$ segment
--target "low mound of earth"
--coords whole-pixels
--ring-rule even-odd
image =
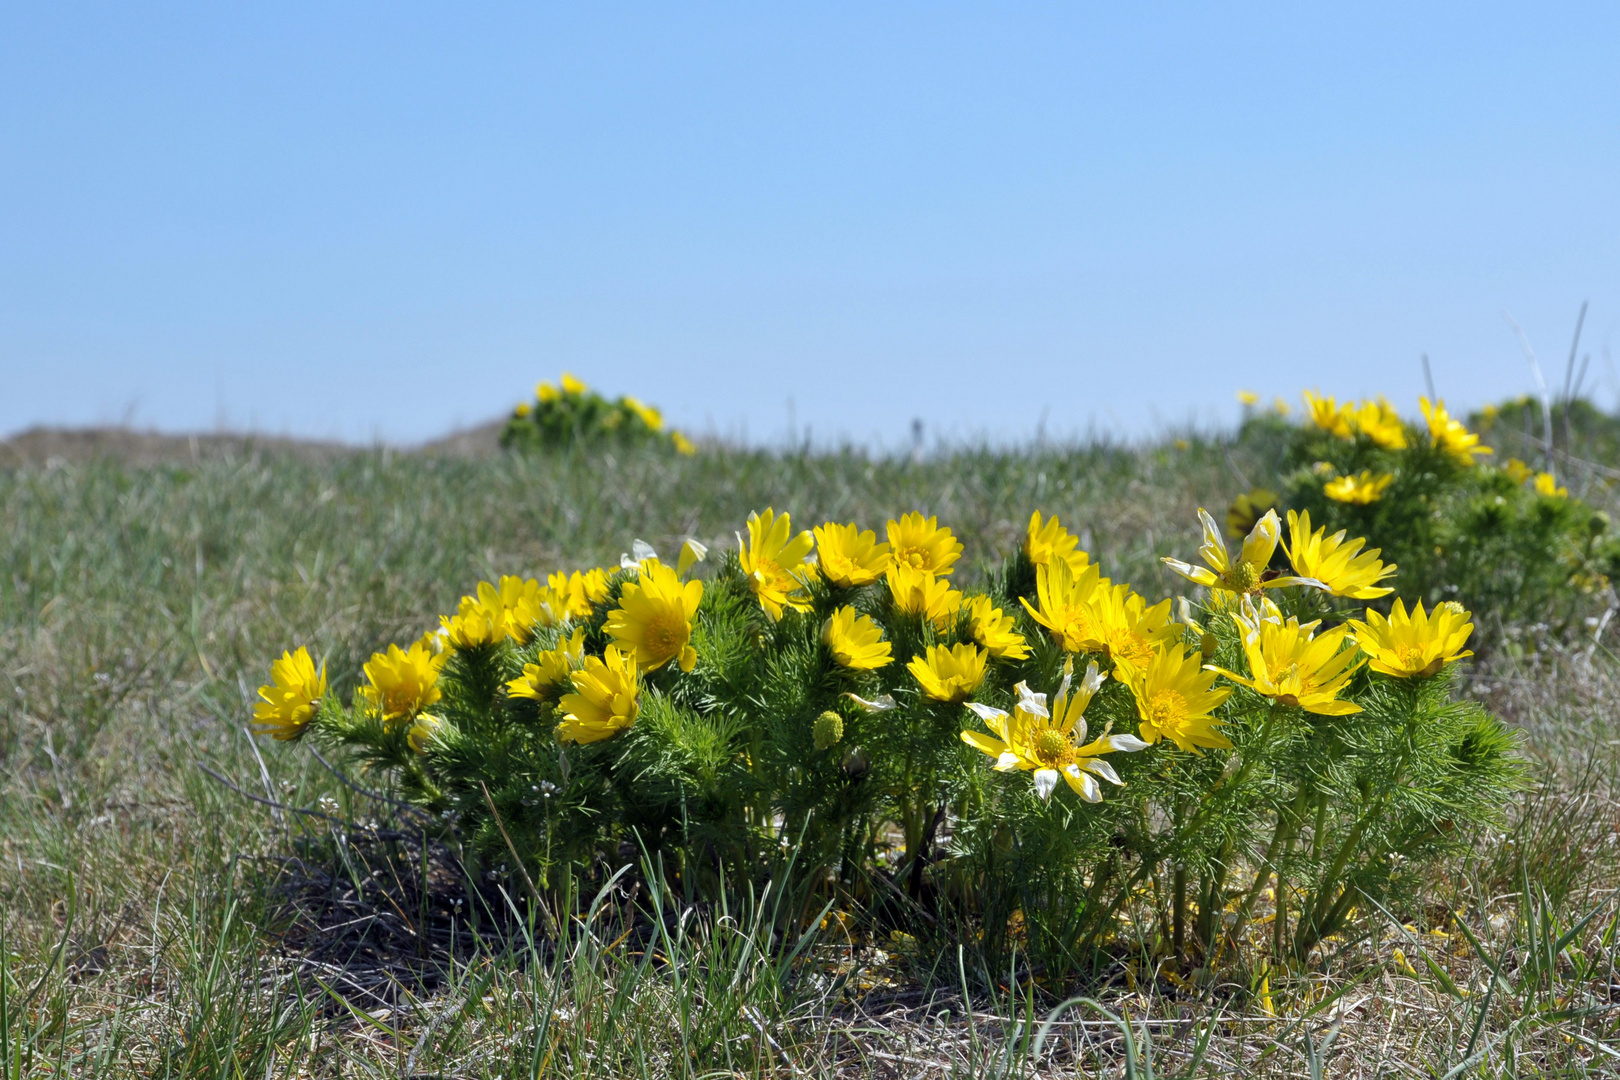
[[[177,434],[113,426],[74,428],[36,426],[0,440],[0,468],[76,463],[105,457],[138,466],[269,455],[290,456],[306,460],[328,460],[348,454],[368,452],[376,446],[238,432]],[[403,452],[430,453],[464,457],[483,457],[497,452],[503,419],[459,430],[423,444],[394,448]]]

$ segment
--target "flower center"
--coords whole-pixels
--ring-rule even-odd
[[[687,625],[685,619],[672,611],[660,611],[651,618],[645,627],[644,640],[649,651],[659,657],[667,657],[675,655],[684,646],[687,636]]]
[[[1151,695],[1147,705],[1148,719],[1154,726],[1162,730],[1179,727],[1187,715],[1187,706],[1185,698],[1177,691],[1170,689],[1162,689]]]
[[[1063,732],[1048,728],[1041,731],[1036,739],[1035,754],[1042,763],[1048,766],[1054,766],[1061,760],[1069,746],[1069,740]]]
[[[1424,652],[1422,647],[1414,645],[1400,646],[1395,651],[1399,664],[1403,669],[1414,672],[1419,672],[1425,667]]]
[[[905,549],[895,553],[895,559],[897,563],[909,566],[916,569],[923,570],[928,569],[928,561],[926,552],[921,549]]]
[[[1246,593],[1255,589],[1260,581],[1263,568],[1253,563],[1241,559],[1233,566],[1230,576],[1237,592]]]

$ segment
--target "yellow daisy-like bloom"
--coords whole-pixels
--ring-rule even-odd
[[[404,651],[397,645],[390,645],[385,653],[377,653],[362,667],[367,683],[357,688],[357,695],[366,703],[368,710],[387,721],[409,717],[437,703],[442,695],[437,685],[441,669],[452,654],[448,650],[436,653],[423,641],[418,641]]]
[[[691,671],[698,657],[689,642],[694,618],[701,602],[704,585],[695,580],[682,584],[675,569],[653,560],[643,562],[637,580],[625,582],[621,591],[620,606],[609,614],[604,629],[623,651],[631,655],[647,671],[655,670],[676,659],[683,671]]]
[[[874,530],[861,531],[854,523],[842,525],[829,522],[813,530],[821,575],[831,584],[842,587],[864,586],[877,581],[892,567],[893,561],[888,543],[878,543]]]
[[[1373,610],[1366,611],[1366,620],[1351,620],[1350,624],[1362,651],[1369,657],[1371,670],[1397,677],[1428,676],[1438,672],[1444,665],[1473,654],[1462,648],[1473,630],[1470,614],[1455,602],[1443,602],[1426,615],[1421,601],[1408,613],[1401,600],[1397,599],[1388,618]]]
[[[1267,488],[1256,488],[1236,497],[1229,506],[1226,515],[1227,534],[1234,539],[1241,539],[1252,530],[1266,511],[1274,508],[1278,500],[1277,492]]]
[[[1150,744],[1167,737],[1185,752],[1201,753],[1203,748],[1229,749],[1232,743],[1214,728],[1221,723],[1210,714],[1232,693],[1230,688],[1213,688],[1218,675],[1203,669],[1201,652],[1186,653],[1179,644],[1158,651],[1150,663],[1142,668],[1131,666],[1119,668],[1117,674],[1132,690],[1141,720],[1141,737]]]
[[[432,714],[422,713],[416,717],[407,733],[407,741],[412,750],[419,754],[425,753],[432,736],[446,725],[443,719]]]
[[[1210,664],[1207,668],[1280,703],[1321,715],[1348,715],[1362,711],[1360,706],[1337,698],[1360,665],[1356,647],[1340,650],[1349,638],[1350,628],[1343,624],[1313,638],[1312,633],[1318,622],[1303,624],[1291,616],[1285,623],[1269,619],[1252,619],[1236,613],[1233,617],[1241,632],[1251,677],[1247,678]]]
[[[926,696],[937,701],[952,703],[964,701],[978,689],[985,677],[988,653],[974,645],[962,643],[953,646],[937,645],[930,646],[925,653],[914,658],[908,667]]]
[[[846,605],[837,609],[823,624],[821,637],[839,665],[855,670],[872,670],[889,665],[892,661],[892,645],[881,638],[882,630],[870,617],[856,612],[855,608]]]
[[[1143,597],[1133,592],[1128,585],[1120,584],[1097,588],[1090,600],[1102,646],[1100,651],[1116,665],[1116,675],[1119,665],[1145,667],[1159,650],[1181,639],[1185,628],[1171,618],[1172,601],[1168,598],[1150,608]]]
[[[558,605],[553,594],[536,580],[507,575],[500,578],[498,584],[480,582],[475,596],[463,596],[455,618],[440,617],[451,642],[457,649],[497,643],[509,637],[522,644],[532,640],[535,627],[555,625],[556,619],[553,613]]]
[[[571,573],[555,572],[548,576],[548,585],[555,605],[563,608],[558,617],[577,619],[587,619],[592,613],[594,604],[603,602],[608,596],[610,571],[599,568],[582,572],[577,570]]]
[[[532,408],[528,402],[520,402],[514,407],[513,416],[520,418],[526,417],[532,412]]]
[[[1165,556],[1161,561],[1186,579],[1210,588],[1240,594],[1251,593],[1261,589],[1298,585],[1320,586],[1318,582],[1298,577],[1284,576],[1262,579],[1280,538],[1281,524],[1274,509],[1268,510],[1256,523],[1245,539],[1238,558],[1231,559],[1214,519],[1201,507],[1198,512],[1203,527],[1204,541],[1198,552],[1207,566],[1197,567]]]
[[[560,379],[562,391],[566,394],[576,396],[584,394],[588,388],[586,384],[570,373],[564,372]]]
[[[1354,411],[1354,425],[1363,434],[1380,447],[1391,450],[1407,449],[1408,444],[1405,427],[1394,407],[1385,398],[1381,397],[1374,401],[1365,401]]]
[[[1379,500],[1384,492],[1394,483],[1395,477],[1390,474],[1376,474],[1370,471],[1363,471],[1358,474],[1342,476],[1323,484],[1323,493],[1329,498],[1342,503],[1365,505]]]
[[[1494,453],[1491,448],[1479,445],[1479,436],[1468,431],[1464,424],[1450,416],[1442,401],[1431,402],[1424,396],[1419,403],[1429,428],[1432,446],[1441,449],[1462,466],[1473,466],[1475,457]]]
[[[1520,484],[1535,475],[1535,470],[1518,458],[1510,458],[1502,468],[1515,484]]]
[[[677,431],[673,431],[670,436],[673,446],[678,453],[684,456],[696,455],[697,447],[688,437]]]
[[[1257,404],[1260,399],[1260,395],[1255,392],[1248,390],[1239,390],[1236,394],[1237,400],[1246,407],[1251,407]]]
[[[1555,498],[1563,498],[1568,496],[1567,488],[1559,485],[1553,475],[1547,472],[1541,472],[1536,475],[1534,481],[1534,490],[1538,495]]]
[[[1352,439],[1355,432],[1354,428],[1355,410],[1352,404],[1339,405],[1333,396],[1322,397],[1308,390],[1302,393],[1310,422],[1319,428],[1341,438]]]
[[[643,423],[649,429],[654,432],[662,431],[664,422],[660,411],[654,407],[647,405],[635,397],[625,396],[623,402]]]
[[[1101,801],[1102,791],[1097,776],[1121,787],[1124,783],[1102,755],[1116,751],[1135,752],[1149,745],[1134,736],[1105,734],[1087,744],[1087,724],[1082,714],[1105,677],[1092,662],[1079,686],[1071,693],[1072,667],[1066,663],[1062,682],[1049,707],[1045,695],[1031,692],[1025,682],[1017,685],[1019,700],[1012,714],[974,701],[967,705],[997,737],[974,731],[961,731],[961,740],[993,758],[995,770],[1006,772],[1018,770],[1031,772],[1035,790],[1042,799],[1049,799],[1061,776],[1082,799],[1093,803]]]
[[[905,565],[894,565],[886,572],[885,579],[892,595],[895,610],[902,614],[924,616],[936,629],[944,629],[954,622],[963,602],[963,593],[950,587],[949,581],[930,572]]]
[[[1032,564],[1038,567],[1050,564],[1055,558],[1067,562],[1075,575],[1081,574],[1090,563],[1089,554],[1078,548],[1078,538],[1064,529],[1056,515],[1044,521],[1040,512],[1035,510],[1031,517],[1023,547]]]
[[[1015,630],[1015,620],[997,607],[989,596],[980,595],[966,599],[971,637],[995,659],[1026,659],[1029,654],[1026,638]]]
[[[456,616],[440,616],[441,624],[446,637],[453,648],[465,650],[496,644],[506,638],[504,612],[500,607],[491,608],[468,598],[464,598]]]
[[[1396,574],[1396,564],[1385,565],[1378,559],[1381,549],[1362,550],[1367,540],[1363,538],[1347,541],[1345,529],[1328,538],[1325,527],[1312,531],[1309,512],[1288,511],[1289,543],[1285,548],[1292,567],[1302,577],[1317,581],[1331,594],[1359,600],[1368,600],[1387,595],[1394,589],[1380,583]]]
[[[297,739],[314,716],[320,702],[327,692],[327,682],[323,664],[317,669],[306,648],[301,646],[296,652],[284,651],[283,656],[271,664],[271,682],[258,688],[260,700],[254,707],[255,731],[260,734],[268,734],[281,741]]]
[[[1098,568],[1093,564],[1077,575],[1065,561],[1059,559],[1037,568],[1037,605],[1031,605],[1028,599],[1021,597],[1020,601],[1035,621],[1047,629],[1066,652],[1074,653],[1099,650],[1102,645],[1101,632],[1089,600],[1103,582]]]
[[[536,385],[536,398],[543,404],[549,404],[558,400],[561,394],[557,387],[548,381],[542,381]]]
[[[913,512],[903,515],[898,521],[890,520],[886,526],[892,557],[897,565],[905,566],[943,576],[951,575],[955,563],[963,550],[963,545],[955,538],[950,528],[939,526],[934,515],[924,519],[920,513]]]
[[[586,657],[582,668],[569,674],[575,692],[563,695],[557,707],[564,715],[554,734],[560,743],[593,743],[609,738],[633,725],[639,714],[639,680],[636,660],[610,644],[605,648],[603,658]]]
[[[572,636],[560,642],[556,648],[540,651],[535,662],[525,664],[522,676],[506,683],[508,697],[543,701],[554,700],[561,689],[569,686],[570,673],[581,665],[584,655],[584,627],[575,630]]]
[[[804,563],[815,541],[808,530],[792,536],[790,516],[786,513],[778,515],[768,507],[763,513],[751,513],[748,522],[749,539],[745,545],[739,533],[739,560],[741,567],[762,607],[773,620],[779,620],[786,606],[803,612],[811,607],[810,599],[803,592],[803,577],[811,571]]]

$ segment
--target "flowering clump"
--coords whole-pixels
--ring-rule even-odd
[[[685,455],[696,453],[696,446],[685,435],[668,427],[660,410],[626,394],[613,401],[605,399],[572,374],[564,372],[558,383],[543,381],[536,385],[534,399],[517,404],[499,436],[503,447],[519,450],[562,447],[582,443],[616,442],[621,444],[663,446]]]
[[[1202,566],[1173,562],[1199,599],[1146,596],[1109,578],[1054,517],[1034,513],[1025,539],[993,574],[962,565],[963,543],[934,517],[907,513],[878,530],[836,521],[797,531],[788,512],[751,513],[734,549],[714,554],[691,540],[671,567],[639,540],[616,566],[483,582],[419,641],[387,647],[334,682],[360,684],[344,703],[305,647],[274,660],[254,715],[261,733],[347,752],[396,795],[422,807],[490,867],[522,860],[522,873],[542,896],[595,895],[561,881],[615,873],[615,859],[656,858],[694,898],[729,885],[794,889],[808,918],[825,901],[869,912],[938,949],[972,941],[993,953],[1018,947],[1048,967],[1103,953],[1147,925],[1241,926],[1269,874],[1286,877],[1275,919],[1294,935],[1240,946],[1284,950],[1297,960],[1356,915],[1397,901],[1406,869],[1459,848],[1469,825],[1497,820],[1516,779],[1512,738],[1478,706],[1451,697],[1474,625],[1459,606],[1374,608],[1393,572],[1363,540],[1314,528],[1308,512],[1287,514],[1288,545],[1275,510],[1258,512],[1238,553],[1229,551],[1209,514],[1200,514]],[[1304,820],[1310,843],[1266,842]],[[1143,885],[1183,874],[1200,878],[1172,891]],[[1226,948],[1212,931],[1189,949]],[[1271,566],[1281,549],[1294,573]]]
[[[1268,459],[1281,461],[1283,481],[1268,503],[1279,514],[1316,522],[1318,536],[1297,535],[1287,552],[1293,575],[1322,582],[1335,596],[1370,600],[1397,590],[1430,606],[1450,599],[1495,612],[1491,627],[1547,623],[1556,631],[1579,633],[1585,616],[1598,614],[1614,598],[1609,579],[1620,569],[1620,538],[1612,535],[1607,519],[1570,493],[1566,478],[1538,471],[1516,456],[1496,466],[1493,448],[1440,400],[1419,399],[1416,419],[1407,420],[1384,398],[1349,403],[1307,391],[1304,423],[1291,423],[1278,413],[1246,413],[1239,441],[1253,440]],[[1239,527],[1258,528],[1252,491],[1235,497],[1227,516],[1228,534],[1241,537]],[[1490,409],[1479,418],[1489,429],[1505,430],[1504,414]],[[1269,580],[1283,569],[1268,563],[1260,574]],[[1358,537],[1356,550],[1340,545],[1345,536]]]

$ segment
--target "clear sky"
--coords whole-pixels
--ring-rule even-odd
[[[1387,393],[1413,414],[1426,351],[1441,395],[1461,407],[1530,388],[1529,368],[1503,313],[1512,313],[1558,382],[1581,300],[1600,402],[1614,405],[1620,385],[1607,353],[1620,329],[1620,4],[1297,4],[356,4],[283,1],[271,4],[0,4],[0,433],[37,423],[133,422],[173,430],[231,427],[353,439],[420,440],[503,413],[541,378],[567,368],[606,391],[637,393],[689,429],[779,440],[792,420],[818,438],[900,441],[915,415],[937,432],[1010,438],[1101,429],[1130,434],[1236,416],[1233,391]]]

